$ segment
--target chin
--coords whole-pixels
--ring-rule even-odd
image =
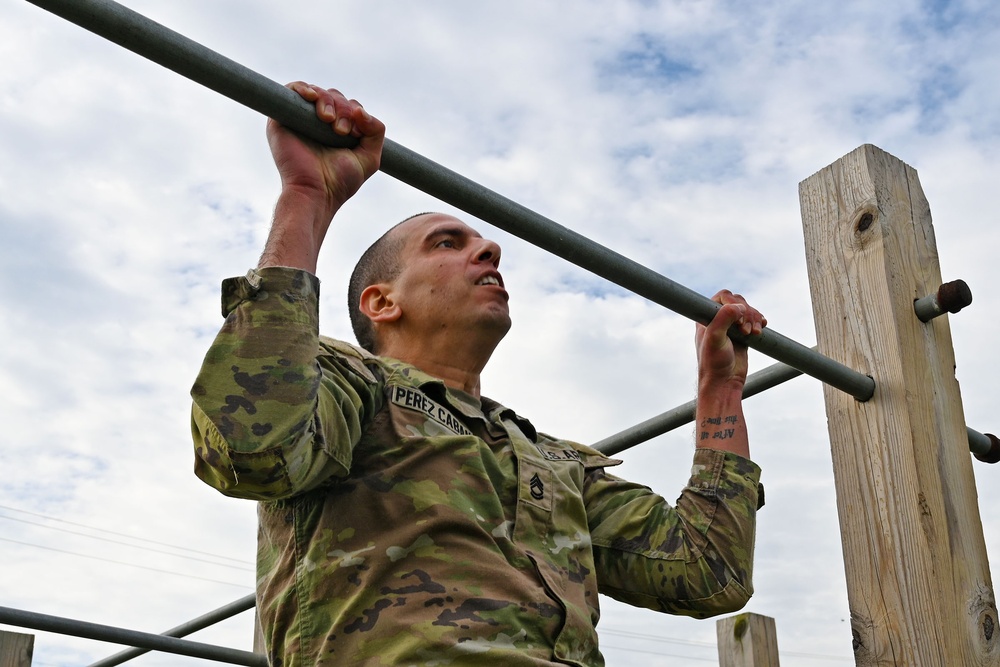
[[[508,314],[498,315],[490,321],[490,326],[496,330],[501,339],[510,329],[512,325],[512,320]]]

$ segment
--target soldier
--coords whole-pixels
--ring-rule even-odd
[[[714,297],[722,306],[712,323],[696,331],[699,372],[696,446],[692,476],[674,508],[654,492],[605,472],[618,463],[585,446],[538,433],[530,422],[480,393],[480,372],[511,324],[500,266],[501,249],[455,217],[433,213],[411,217],[390,230],[365,253],[351,279],[349,308],[361,348],[319,336],[317,256],[335,212],[378,168],[385,126],[338,92],[300,83],[290,84],[338,134],[358,137],[357,148],[336,150],[309,143],[270,120],[267,135],[283,185],[259,267],[223,284],[224,323],[192,388],[196,474],[224,494],[259,500],[258,608],[271,665],[289,667],[320,665],[603,665],[596,632],[600,592],[635,605],[699,618],[740,609],[750,597],[759,468],[751,462],[741,402],[748,352],[725,335],[731,325],[756,335],[767,322],[742,299],[724,290]]]

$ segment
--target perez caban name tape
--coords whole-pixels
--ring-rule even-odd
[[[421,412],[437,423],[457,434],[467,436],[473,434],[464,424],[455,417],[449,409],[437,403],[415,388],[395,385],[389,385],[389,394],[391,402],[400,407]]]

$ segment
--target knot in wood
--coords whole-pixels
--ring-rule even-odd
[[[740,641],[748,630],[749,622],[745,614],[742,614],[736,618],[733,628],[733,635],[736,640]]]
[[[856,228],[858,232],[862,232],[866,231],[871,227],[875,219],[871,213],[865,212],[859,219],[857,223]]]

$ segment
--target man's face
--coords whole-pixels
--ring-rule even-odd
[[[498,269],[501,251],[496,243],[482,238],[480,234],[456,218],[442,214],[429,214],[414,218],[400,225],[395,232],[405,236],[400,258],[401,271],[392,284],[394,296],[409,324],[431,335],[445,333],[449,328],[464,332],[482,331],[484,327],[497,332],[499,341],[511,325],[508,307],[508,296]]]

